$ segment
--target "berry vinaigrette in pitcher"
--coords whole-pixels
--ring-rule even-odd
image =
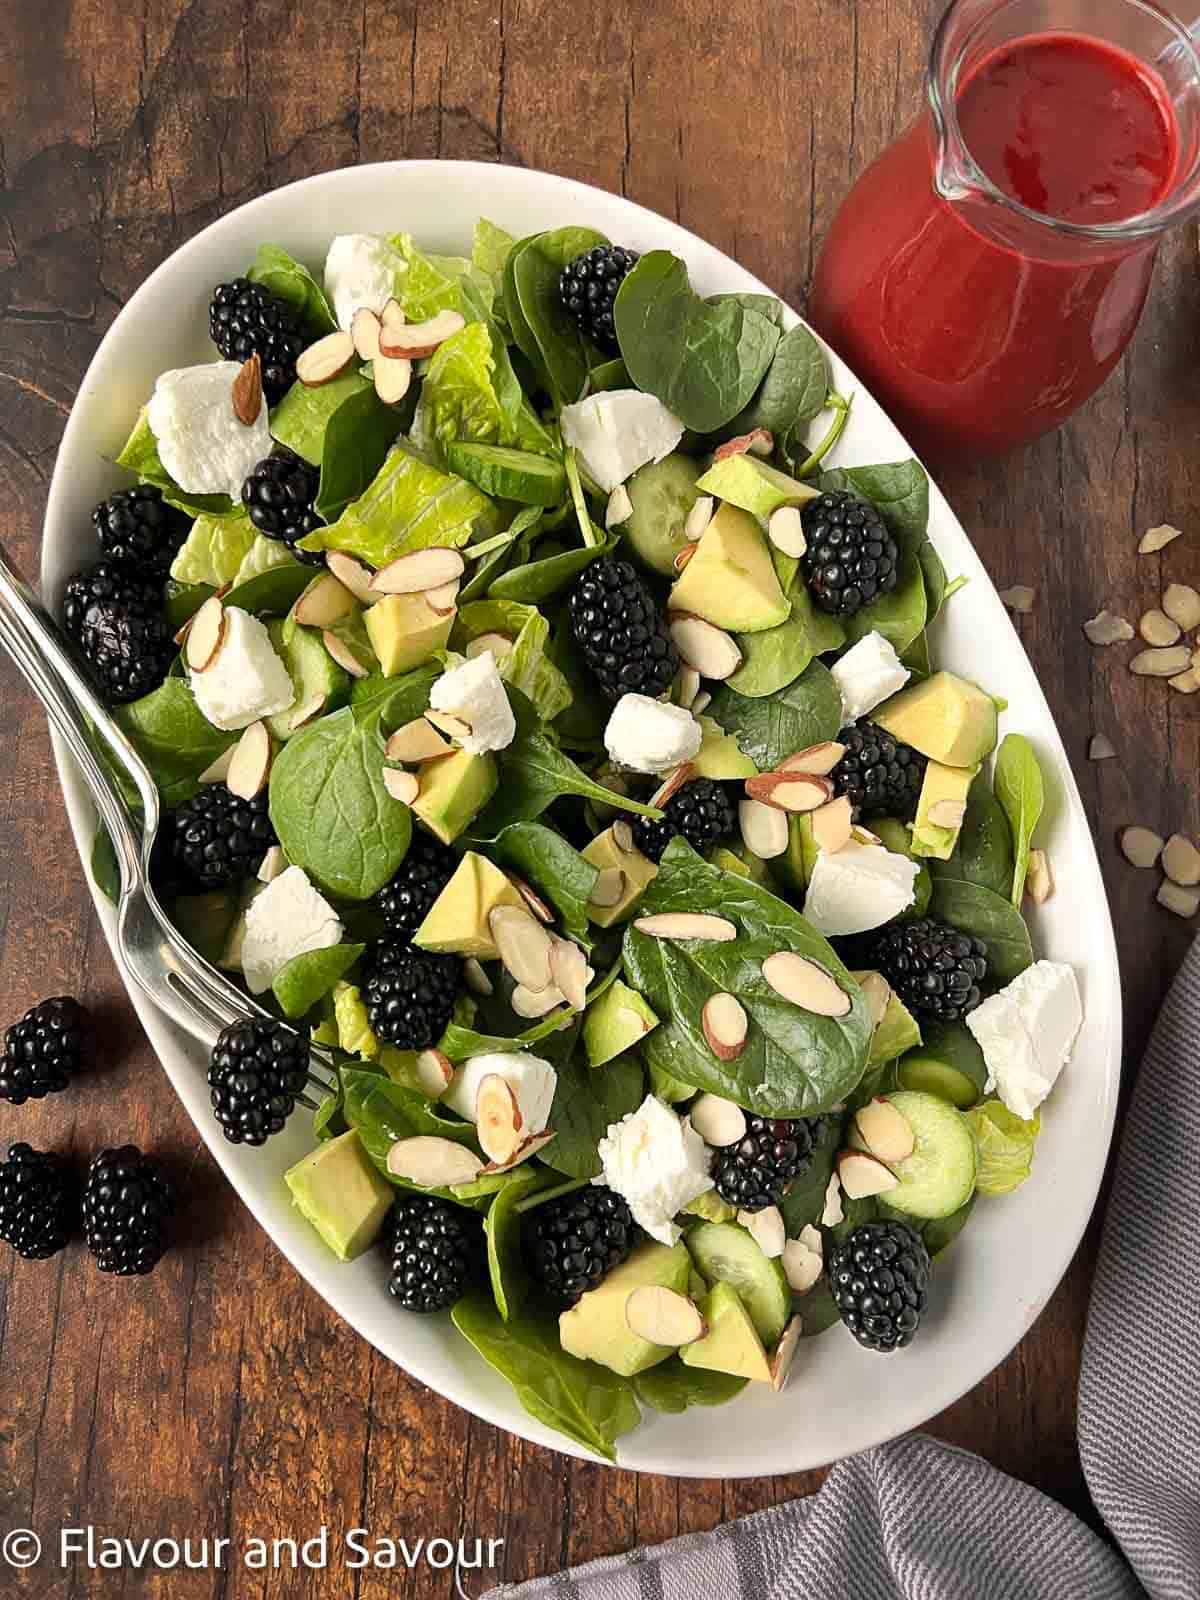
[[[869,385],[918,448],[939,461],[1007,450],[1059,425],[1104,381],[1132,336],[1146,296],[1158,241],[1167,226],[1195,205],[1200,66],[1187,32],[1167,14],[1140,0],[1031,4],[1029,0],[956,0],[937,31],[930,69],[930,110],[866,171],[841,205],[817,265],[809,303],[809,319]]]

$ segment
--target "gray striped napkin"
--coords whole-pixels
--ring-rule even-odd
[[[1080,1393],[1079,1426],[1082,1459],[1090,1490],[1124,1556],[1055,1502],[967,1453],[915,1434],[838,1464],[818,1494],[664,1546],[597,1561],[563,1575],[493,1589],[483,1600],[852,1600],[1164,1600],[1200,1598],[1200,1040],[1200,940],[1171,988],[1139,1077],[1125,1128],[1091,1304]]]

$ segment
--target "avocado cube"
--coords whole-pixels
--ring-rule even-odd
[[[426,950],[441,953],[455,953],[487,960],[499,959],[499,954],[489,927],[489,914],[500,905],[524,909],[524,901],[506,874],[483,856],[473,851],[467,851],[444,889],[434,902],[413,938],[413,943]]]
[[[599,869],[617,868],[623,873],[623,887],[620,899],[612,906],[600,906],[594,902],[589,903],[588,916],[597,926],[608,928],[628,919],[648,886],[658,874],[658,867],[638,850],[626,851],[617,843],[611,826],[592,840],[581,852],[584,859]]]
[[[297,730],[291,719],[303,707],[309,707],[308,719],[341,706],[348,699],[350,679],[347,672],[333,661],[316,631],[299,625],[288,628],[284,618],[276,618],[267,623],[269,637],[273,647],[282,660],[292,680],[294,695],[292,706],[265,719],[273,739],[284,742]]]
[[[684,1365],[725,1373],[732,1376],[770,1382],[770,1368],[764,1346],[749,1315],[732,1284],[721,1281],[715,1284],[701,1307],[708,1330],[703,1338],[682,1348],[679,1353]]]
[[[713,495],[757,517],[768,518],[777,509],[786,505],[799,505],[818,496],[819,490],[788,475],[752,453],[746,452],[713,462],[696,486],[700,493]]]
[[[911,837],[911,854],[912,858],[929,857],[946,860],[952,855],[960,834],[962,822],[947,824],[932,820],[930,814],[932,808],[943,802],[965,809],[971,784],[979,769],[978,765],[971,767],[953,767],[931,759],[926,768]]]
[[[583,1039],[591,1068],[598,1068],[634,1046],[659,1024],[659,1018],[640,994],[619,979],[584,1013]]]
[[[431,607],[423,594],[397,594],[386,596],[371,606],[365,613],[366,630],[385,677],[399,675],[423,664],[447,644],[456,613],[453,609],[444,616]]]
[[[871,714],[871,720],[898,739],[910,745],[934,761],[950,767],[976,767],[995,747],[997,736],[997,710],[994,700],[976,685],[948,671],[939,671],[930,677],[899,692]]]
[[[889,991],[888,1003],[883,1016],[873,1032],[867,1066],[868,1071],[894,1060],[905,1052],[921,1044],[922,1036],[920,1026],[894,991]],[[853,971],[852,976],[860,983],[873,973],[869,971]]]
[[[758,770],[752,759],[742,753],[734,735],[725,733],[713,719],[701,716],[699,720],[702,731],[702,743],[692,762],[695,777],[724,782],[756,777]]]
[[[633,1290],[644,1285],[659,1285],[686,1295],[690,1286],[691,1264],[687,1248],[681,1241],[672,1247],[651,1240],[641,1245],[595,1289],[587,1291],[573,1307],[559,1316],[560,1344],[567,1353],[594,1361],[627,1378],[662,1362],[674,1353],[671,1348],[656,1345],[632,1332],[625,1318],[626,1303]]]
[[[466,829],[495,793],[498,783],[496,764],[490,752],[478,755],[457,749],[451,755],[440,757],[424,765],[421,771],[421,790],[411,806],[413,813],[445,844],[450,844]]]
[[[354,1129],[321,1145],[284,1174],[296,1206],[339,1260],[351,1261],[374,1244],[393,1199],[393,1189],[373,1166]]]
[[[790,605],[780,585],[765,536],[753,516],[731,504],[722,504],[704,531],[689,562],[669,593],[668,610],[691,613],[731,632],[752,633],[775,627],[790,617]]]

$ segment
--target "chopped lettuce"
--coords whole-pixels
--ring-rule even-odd
[[[407,270],[398,280],[398,297],[409,322],[425,321],[444,309],[465,312],[461,280],[471,269],[471,263],[463,258],[430,256],[416,247],[410,235],[402,233],[391,236],[389,240],[405,261]]]
[[[472,252],[472,263],[478,272],[485,274],[492,281],[494,297],[498,300],[501,295],[504,267],[515,240],[510,234],[484,217],[475,224]]]
[[[543,455],[555,452],[555,441],[526,400],[511,365],[503,339],[493,324],[475,320],[443,344],[431,358],[424,379],[413,432],[440,460],[447,444],[457,441],[493,443],[526,449]]]
[[[300,565],[287,545],[282,541],[257,534],[232,579],[232,586],[235,590],[242,584],[267,572],[282,567],[296,567]]]
[[[572,704],[574,696],[566,677],[546,656],[550,635],[550,623],[534,606],[503,600],[483,600],[466,604],[459,610],[453,642],[460,648],[471,640],[487,633],[501,633],[513,641],[513,650],[498,663],[501,677],[526,696],[544,721],[550,722]]]
[[[217,588],[233,583],[259,537],[244,509],[239,509],[224,515],[204,514],[198,517],[171,565],[170,576],[180,584],[205,584]]]
[[[380,1043],[370,1026],[366,1009],[359,987],[340,980],[333,987],[332,994],[337,1035],[332,1042],[349,1055],[369,1059],[375,1059],[380,1053]]]
[[[984,1101],[964,1114],[971,1127],[977,1150],[977,1189],[984,1195],[1006,1194],[1018,1188],[1030,1175],[1035,1145],[1040,1129],[1040,1112],[1029,1121],[1019,1118],[1000,1101],[994,1099]]]

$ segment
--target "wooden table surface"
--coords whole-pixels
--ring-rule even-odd
[[[338,165],[402,157],[467,157],[549,168],[627,195],[695,229],[800,305],[817,247],[841,194],[919,103],[924,47],[940,4],[874,0],[620,0],[595,8],[533,0],[142,0],[0,0],[0,537],[30,571],[56,448],[83,370],[118,309],[157,262],[219,214],[266,190]],[[53,992],[74,991],[103,1015],[104,1070],[90,1083],[40,1106],[0,1107],[3,1138],[81,1152],[128,1138],[167,1157],[186,1195],[181,1244],[146,1282],[102,1278],[79,1245],[45,1265],[0,1257],[0,1529],[85,1524],[115,1536],[304,1536],[362,1526],[397,1537],[478,1535],[506,1541],[494,1577],[513,1580],[698,1528],[813,1490],[820,1475],[726,1483],[638,1477],[576,1462],[500,1434],[413,1383],[340,1323],[276,1252],[228,1188],[169,1088],[125,1002],[70,840],[40,711],[1,667],[0,742],[9,763],[0,787],[0,1021]],[[1191,228],[1166,241],[1145,323],[1123,367],[1072,425],[1013,460],[943,475],[951,499],[999,584],[1033,583],[1038,603],[1019,627],[1057,717],[1095,827],[1122,955],[1129,1061],[1133,1063],[1192,930],[1152,904],[1153,883],[1119,858],[1113,834],[1126,821],[1196,832],[1200,704],[1126,672],[1123,651],[1093,651],[1079,627],[1103,603],[1136,618],[1170,577],[1200,584],[1200,552],[1183,540],[1162,557],[1135,556],[1140,530],[1164,520],[1194,524],[1198,482],[1195,387],[1199,279]],[[1074,1445],[1075,1394],[1095,1231],[1036,1327],[1007,1361],[930,1428],[1091,1515]],[[448,1574],[324,1571],[87,1574],[46,1564],[13,1581],[23,1595],[443,1596],[454,1589]],[[1085,750],[1093,730],[1111,737],[1119,758],[1090,764]]]

